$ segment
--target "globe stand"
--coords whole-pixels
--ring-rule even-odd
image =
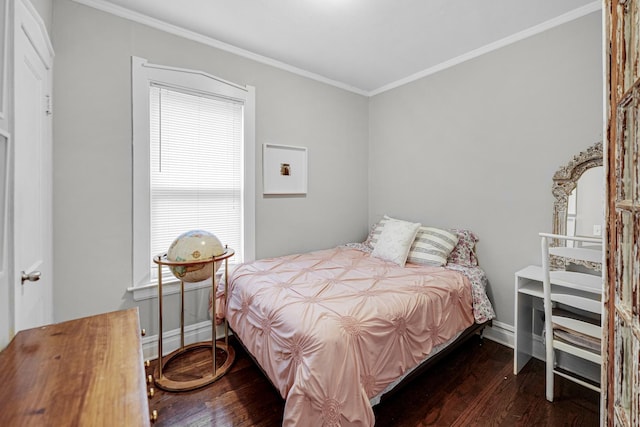
[[[235,254],[234,250],[226,247],[224,253],[204,260],[186,261],[171,261],[167,259],[167,254],[157,255],[152,259],[158,266],[158,309],[159,323],[158,346],[158,363],[156,368],[154,381],[158,388],[168,391],[190,391],[211,384],[228,372],[235,358],[235,352],[228,342],[228,324],[225,317],[224,324],[224,343],[220,343],[215,340],[216,327],[215,323],[216,303],[216,296],[218,281],[216,275],[216,264],[224,260],[225,268],[225,293],[224,297],[226,302],[228,290],[228,259]],[[212,340],[195,343],[185,346],[184,337],[184,281],[180,281],[181,310],[180,335],[180,347],[171,353],[163,359],[163,340],[162,336],[163,328],[163,309],[162,270],[163,266],[192,268],[202,266],[201,268],[211,268],[212,296]],[[167,364],[184,354],[202,348],[210,348],[212,355],[212,369],[210,373],[196,379],[182,381],[169,379],[163,373]],[[226,353],[226,358],[220,367],[216,367],[216,348]]]

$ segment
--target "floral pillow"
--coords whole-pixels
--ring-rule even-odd
[[[457,264],[463,266],[478,266],[478,260],[475,251],[476,242],[479,240],[474,233],[469,230],[463,229],[454,229],[449,230],[458,235],[458,242],[456,246],[448,256],[447,263]]]

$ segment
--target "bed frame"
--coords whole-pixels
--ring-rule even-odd
[[[458,338],[439,352],[425,361],[403,378],[397,385],[380,396],[380,403],[394,395],[416,378],[420,376],[454,351],[464,343],[478,333],[482,341],[484,328],[492,325],[492,319],[483,323],[474,323],[462,332]]]

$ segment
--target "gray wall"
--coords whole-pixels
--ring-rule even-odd
[[[233,82],[256,86],[256,230],[256,256],[266,257],[328,247],[364,238],[367,226],[367,179],[368,137],[367,98],[194,42],[143,26],[67,0],[57,0],[54,5],[53,40],[56,52],[54,80],[54,220],[55,320],[60,321],[137,305],[125,288],[131,285],[132,208],[130,56],[140,56],[154,63],[201,70]],[[309,151],[309,188],[307,197],[263,198],[262,193],[261,145],[266,142],[307,147]],[[187,301],[187,323],[203,320],[207,301],[202,294],[189,296],[201,302]],[[153,332],[156,328],[155,300],[140,303],[142,326]],[[178,327],[173,319],[166,327]]]
[[[367,227],[385,213],[435,226],[472,228],[479,236],[478,256],[490,279],[490,292],[501,323],[513,324],[513,273],[524,266],[539,263],[538,231],[551,230],[551,176],[574,155],[602,138],[602,73],[600,13],[591,15],[372,98],[366,98],[179,37],[174,36],[65,0],[54,2],[52,32],[56,54],[54,80],[54,225],[55,315],[57,321],[138,305],[126,290],[131,280],[131,142],[130,55],[136,55],[157,63],[203,70],[231,81],[256,86],[256,156],[261,159],[261,144],[266,142],[309,147],[309,193],[306,197],[266,198],[260,194],[262,169],[259,160],[256,169],[257,257],[264,257],[328,247],[348,241],[363,240]],[[206,305],[203,292],[190,295],[187,323],[202,319]],[[143,327],[155,331],[155,300],[140,303]],[[167,327],[176,326],[174,318]]]
[[[370,102],[369,222],[375,222],[384,213],[434,226],[471,228],[479,236],[478,257],[490,280],[490,293],[500,322],[513,325],[514,272],[530,264],[540,264],[538,231],[551,231],[552,197],[550,189],[553,173],[576,154],[603,138],[602,93],[601,16],[598,12],[372,98]]]

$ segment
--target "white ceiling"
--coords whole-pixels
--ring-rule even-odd
[[[600,1],[584,0],[253,0],[75,0],[92,6],[144,21],[146,15],[158,28],[168,23],[174,31],[184,29],[215,45],[242,54],[364,94],[374,94],[546,29],[600,9]]]

